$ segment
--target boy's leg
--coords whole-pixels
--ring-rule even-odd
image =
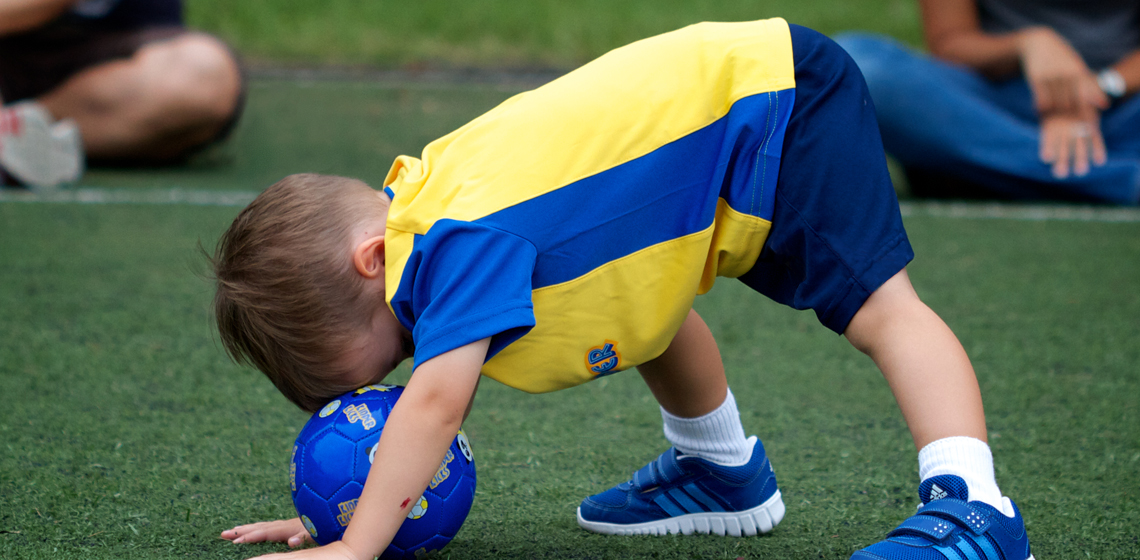
[[[957,338],[939,317],[917,298],[904,269],[878,288],[853,317],[844,334],[854,346],[870,356],[884,374],[906,420],[919,453],[921,509],[880,542],[854,553],[853,560],[900,560],[918,558],[974,558],[989,560],[1033,560],[1021,515],[1012,502],[1002,496],[995,480],[991,451],[985,442],[986,431],[980,391],[970,362]]]
[[[967,436],[986,441],[986,430],[981,395],[970,361],[958,340],[942,320],[921,301],[911,285],[904,269],[890,279],[872,294],[852,319],[844,333],[851,344],[871,357],[883,373],[897,400],[918,450],[944,437]]]
[[[694,418],[710,413],[724,402],[728,390],[728,386],[719,350],[713,337],[707,326],[695,311],[691,311],[668,348],[661,356],[637,367],[640,373],[656,399],[664,410],[679,417]]]
[[[904,270],[912,255],[885,163],[870,95],[853,61],[833,42],[812,31],[792,25],[793,50],[796,66],[796,104],[785,137],[772,229],[755,267],[740,278],[749,286],[779,302],[801,309],[813,309],[823,324],[837,333],[846,333],[853,345],[868,352],[884,371],[904,410],[919,448],[944,437],[963,436],[985,441],[985,429],[978,387],[965,351],[939,317],[921,302],[911,286]]]
[[[904,269],[890,279],[871,295],[849,324],[844,334],[852,345],[870,356],[883,373],[899,405],[920,455],[920,476],[922,480],[938,475],[951,474],[961,477],[967,484],[969,499],[982,501],[1003,510],[1002,496],[994,477],[992,456],[988,447],[981,395],[972,366],[962,346],[946,324],[918,298]]]
[[[784,516],[784,505],[762,445],[757,438],[745,438],[734,398],[728,388],[718,348],[705,323],[692,310],[666,351],[660,357],[637,368],[662,407],[665,435],[675,446],[634,474],[631,480],[584,500],[577,513],[579,525],[590,531],[611,534],[711,533],[738,536],[769,532]]]
[[[707,326],[695,311],[691,311],[666,351],[656,359],[637,367],[661,408],[666,439],[683,455],[699,457],[722,465],[737,466],[748,463],[755,443],[746,438],[734,398],[729,390],[717,344]]]
[[[868,351],[883,369],[922,450],[920,460],[922,510],[877,544],[856,554],[859,558],[902,559],[958,557],[993,560],[1022,560],[1029,557],[1023,522],[1010,501],[1002,499],[998,509],[983,501],[970,501],[967,478],[973,479],[978,493],[1001,496],[992,480],[992,468],[976,381],[963,349],[943,322],[918,299],[906,278],[905,267],[913,257],[887,170],[870,97],[854,62],[833,42],[815,32],[792,25],[792,39],[796,70],[796,103],[786,131],[771,230],[755,266],[740,280],[776,301],[800,309],[813,309],[823,324]]]

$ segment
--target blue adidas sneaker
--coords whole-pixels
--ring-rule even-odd
[[[592,532],[621,535],[663,535],[671,533],[691,534],[695,533],[740,536],[750,536],[769,531],[782,520],[785,510],[772,469],[760,441],[755,436],[751,459],[742,466],[727,467],[696,457],[679,455],[675,448],[671,448],[634,474],[632,479],[606,491],[586,498],[577,510],[577,520],[581,527]]]
[[[1013,513],[1013,518],[982,501],[968,501],[968,488],[963,479],[952,475],[939,475],[926,480],[920,485],[919,492],[922,503],[918,512],[888,534],[885,540],[858,551],[852,556],[852,560],[1033,560],[1022,517],[1013,502],[1006,500]]]

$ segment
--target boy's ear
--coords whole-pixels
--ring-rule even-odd
[[[384,236],[376,236],[363,241],[356,246],[353,253],[353,263],[358,273],[366,278],[372,279],[383,275],[385,267],[384,253],[385,241]]]

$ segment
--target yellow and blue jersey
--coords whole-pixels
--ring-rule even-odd
[[[482,374],[531,393],[565,388],[654,359],[666,349],[698,295],[710,289],[717,276],[738,277],[753,268],[769,231],[784,135],[796,94],[792,50],[787,22],[774,19],[756,22],[699,24],[619,48],[547,85],[513,97],[454,132],[427,145],[420,158],[398,157],[384,185],[392,200],[386,230],[387,300],[397,319],[414,334],[416,364],[488,336],[492,344]]]

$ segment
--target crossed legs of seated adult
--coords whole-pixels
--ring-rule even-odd
[[[242,87],[240,70],[229,50],[218,40],[204,34],[188,33],[172,39],[144,45],[131,58],[108,62],[87,69],[75,75],[55,89],[36,100],[57,119],[72,119],[79,125],[87,158],[92,160],[146,162],[159,163],[179,158],[189,151],[210,141],[225,127],[237,110]]]
[[[916,52],[889,38],[853,33],[840,36],[835,40],[855,59],[865,77],[877,111],[884,146],[906,169],[940,177],[951,177],[972,183],[993,195],[1021,199],[1067,199],[1136,205],[1140,196],[1140,135],[1138,131],[1140,96],[1124,100],[1101,114],[1101,130],[1108,149],[1108,160],[1102,165],[1093,164],[1085,174],[1070,173],[1064,178],[1054,176],[1054,166],[1041,158],[1041,124],[1035,111],[1029,86],[1022,78],[994,83],[971,71]]]

